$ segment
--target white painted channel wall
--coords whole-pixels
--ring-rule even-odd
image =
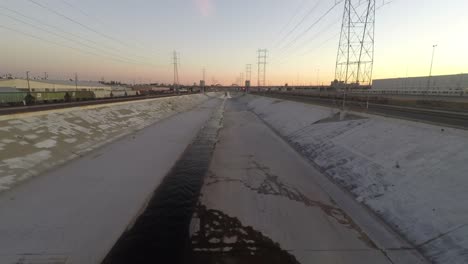
[[[175,114],[189,110],[209,98],[204,94],[190,95],[110,104],[94,106],[90,106],[23,114],[0,116],[0,192],[5,191],[30,178],[80,156],[101,146]]]
[[[365,204],[407,239],[434,263],[468,263],[468,131],[396,119],[367,115],[361,119],[340,121],[328,119],[339,111],[334,109],[269,98],[250,96],[244,96],[242,100],[248,103],[251,110],[257,114],[287,140],[294,145],[312,162],[337,183],[351,192],[357,200]]]

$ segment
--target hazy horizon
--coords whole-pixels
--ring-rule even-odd
[[[252,82],[257,82],[257,48],[268,48],[267,85],[328,83],[333,80],[343,7],[342,2],[307,33],[302,33],[330,8],[334,5],[335,0],[293,0],[285,2],[280,0],[236,1],[195,0],[133,1],[51,0],[0,0],[0,33],[2,37],[1,46],[0,75],[8,73],[24,78],[25,71],[30,71],[32,76],[42,76],[46,71],[51,79],[70,79],[76,71],[82,80],[112,80],[130,83],[164,82],[172,84],[173,70],[171,59],[173,50],[177,50],[180,56],[179,78],[183,84],[191,84],[202,79],[202,69],[206,67],[206,79],[209,85],[214,81],[227,85],[231,84],[245,69],[245,64],[252,64]],[[463,52],[468,43],[466,11],[468,7],[468,1],[454,0],[449,4],[438,1],[409,1],[395,0],[381,7],[383,1],[377,0],[375,47],[374,79],[428,75],[433,45],[437,44],[433,71],[434,75],[467,73],[468,69],[468,53]]]

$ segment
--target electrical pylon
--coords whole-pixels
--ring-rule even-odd
[[[374,40],[375,18],[375,0],[345,0],[345,4],[336,64],[335,79],[347,88],[351,88],[361,86],[371,85],[372,81],[372,76],[374,57]]]
[[[265,86],[266,84],[266,70],[267,58],[267,54],[268,50],[266,49],[258,49],[258,76],[257,85],[258,87]]]
[[[252,64],[246,64],[246,76],[245,74],[246,81],[250,81],[251,79],[252,68]]]

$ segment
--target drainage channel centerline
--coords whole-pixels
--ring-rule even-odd
[[[184,251],[190,246],[189,226],[197,204],[204,177],[208,170],[211,159],[218,137],[218,132],[222,126],[225,100],[214,111],[210,119],[200,131],[194,141],[187,149],[155,191],[146,208],[130,229],[123,234],[108,254],[102,263],[179,263],[182,259]]]

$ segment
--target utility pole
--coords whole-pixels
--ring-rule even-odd
[[[26,74],[27,79],[28,91],[31,92],[30,82],[29,75],[29,71],[27,71]]]
[[[176,51],[173,52],[173,56],[174,74],[174,88],[176,93],[179,94],[179,83],[178,68],[179,60],[178,55]]]
[[[432,74],[433,64],[435,53],[436,48],[438,45],[436,44],[434,45],[433,46],[432,57],[430,66],[430,70],[428,80],[427,89],[429,92],[431,84],[431,80]]]
[[[44,72],[44,80],[47,80],[48,78],[47,72]]]
[[[78,91],[78,76],[76,72],[75,75],[75,91]]]
[[[268,50],[266,49],[258,49],[258,75],[257,86],[259,91],[261,89],[259,88],[266,85],[266,72],[267,56]]]

